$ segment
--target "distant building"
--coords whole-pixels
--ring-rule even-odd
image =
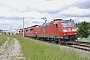
[[[16,30],[4,30],[3,29],[2,34],[10,35],[14,34],[18,34],[19,33],[19,29],[14,29]]]

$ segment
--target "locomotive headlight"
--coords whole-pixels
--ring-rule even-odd
[[[72,29],[72,31],[78,31],[76,29]]]
[[[63,30],[63,32],[68,32],[68,30]]]
[[[63,38],[62,36],[61,38]]]
[[[74,34],[76,34],[75,32]]]

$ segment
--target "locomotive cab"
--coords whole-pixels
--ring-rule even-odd
[[[60,40],[65,41],[75,41],[77,38],[77,31],[76,26],[73,20],[69,19],[71,20],[65,20],[59,19],[55,19],[54,21],[54,25],[56,25],[55,28],[55,36],[59,37],[58,36],[60,37]]]
[[[71,41],[75,41],[77,38],[77,31],[76,26],[73,20],[63,20],[62,22],[61,20],[62,32],[62,36],[65,41],[69,41],[67,40]]]

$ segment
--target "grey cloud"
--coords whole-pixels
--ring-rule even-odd
[[[6,20],[10,19],[11,20],[21,20],[23,18],[19,17],[8,17],[0,16],[0,19]]]
[[[34,9],[34,11],[36,11],[40,13],[47,13],[52,14],[56,14],[63,11],[64,10],[68,9],[68,8],[72,6],[70,5],[66,5],[68,6],[62,6],[61,8],[54,10],[47,10],[49,9],[45,10],[40,10]],[[27,9],[27,11],[30,11],[30,9]]]
[[[84,1],[78,1],[75,3],[70,5],[64,6],[62,8],[55,10],[47,10],[43,11],[39,10],[37,11],[36,9],[36,11],[42,13],[46,13],[44,12],[51,14],[56,14],[63,11],[64,10],[68,9],[70,7],[77,7],[83,9],[89,9],[90,7],[90,0],[86,0]]]
[[[60,12],[60,10],[49,10],[43,11],[39,10],[36,12],[44,13],[55,14],[56,14]]]
[[[72,17],[90,17],[90,14],[84,14],[80,15],[76,14],[62,14],[63,16]]]
[[[84,0],[86,1],[78,2],[77,2],[71,6],[75,6],[82,9],[89,9],[90,7],[90,0]]]
[[[6,18],[4,16],[0,16],[0,19]]]

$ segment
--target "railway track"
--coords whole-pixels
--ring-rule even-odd
[[[90,52],[90,43],[88,42],[82,42],[76,41],[78,42],[74,42],[70,45],[66,45],[69,47],[72,47],[78,49]]]
[[[64,45],[70,47],[82,50],[90,52],[90,42],[85,42],[75,41],[77,42],[73,42],[69,44],[65,43],[67,44],[61,44],[59,45]],[[60,44],[58,43],[52,43],[55,44]],[[44,42],[45,42],[45,41],[44,40]],[[50,42],[49,41],[49,43],[50,43]]]

